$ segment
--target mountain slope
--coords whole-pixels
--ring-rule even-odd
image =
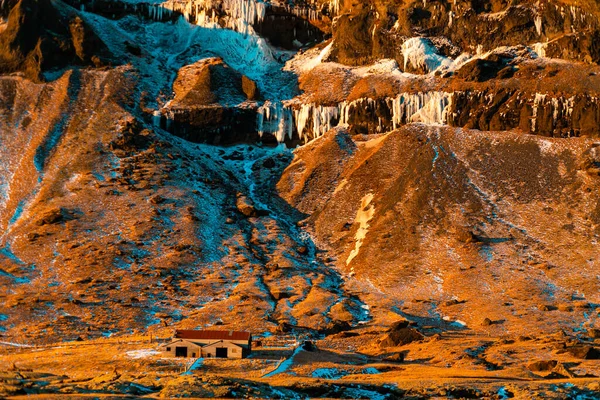
[[[257,331],[295,325],[307,330],[334,331],[366,318],[357,299],[345,293],[340,277],[315,256],[311,242],[295,228],[294,214],[288,216],[273,206],[262,206],[257,194],[262,164],[270,165],[269,176],[284,165],[288,156],[277,149],[244,147],[224,149],[194,146],[149,130],[135,116],[136,75],[124,68],[105,72],[70,72],[54,83],[40,86],[15,78],[3,79],[11,104],[18,104],[36,88],[38,98],[3,115],[6,126],[27,119],[13,135],[6,137],[2,160],[20,160],[6,165],[2,220],[2,262],[4,334],[35,341],[88,336],[93,337],[134,330],[160,329],[173,323],[182,327],[233,323]],[[251,320],[240,319],[245,312],[257,316]],[[43,95],[45,100],[42,111],[36,108]],[[88,112],[102,106],[102,112]]]
[[[295,159],[285,172],[277,187],[281,196],[310,217],[305,221],[319,243],[337,256],[337,267],[385,292],[407,314],[445,316],[465,322],[470,329],[479,330],[484,318],[506,321],[496,327],[499,332],[551,332],[558,327],[578,331],[580,324],[595,324],[595,318],[584,309],[572,313],[571,301],[581,299],[597,304],[598,282],[594,274],[600,221],[597,193],[600,182],[596,167],[598,152],[597,142],[587,139],[569,140],[545,139],[508,133],[487,133],[421,125],[411,125],[386,135],[366,138],[348,136],[344,131],[332,132],[297,151]],[[561,307],[561,311],[546,313],[544,306]],[[452,300],[465,301],[463,306],[452,305]]]

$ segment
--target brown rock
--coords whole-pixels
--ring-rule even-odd
[[[242,195],[237,198],[236,202],[236,206],[239,212],[243,214],[244,216],[248,217],[252,217],[257,215],[256,209],[249,199],[245,196]]]
[[[379,344],[379,346],[383,348],[388,347],[393,347],[405,345],[413,342],[423,340],[424,336],[419,332],[415,329],[411,328],[402,328],[397,330],[392,331],[383,337]]]
[[[476,59],[467,63],[457,71],[456,75],[464,80],[469,81],[483,82],[495,78],[501,70],[505,70],[505,64],[500,61],[496,61],[480,59]],[[512,68],[507,71],[503,71],[503,77],[505,78],[511,76]]]
[[[590,346],[575,346],[567,348],[567,352],[576,358],[582,359],[586,359],[595,360],[600,359],[600,350],[594,347]]]
[[[259,90],[256,83],[245,75],[242,75],[242,89],[248,100],[257,100],[259,97]]]
[[[530,371],[537,372],[550,371],[554,369],[557,365],[559,363],[555,360],[539,360],[541,361],[536,361],[531,363],[527,365],[527,367]]]
[[[49,0],[21,0],[2,3],[2,15],[6,12],[6,8],[11,7],[6,25],[0,33],[0,73],[9,73],[20,71],[28,78],[35,81],[44,81],[43,72],[56,68],[61,68],[75,64],[95,65],[110,57],[110,52],[104,43],[83,20],[71,12],[59,11],[54,3]]]
[[[61,208],[55,207],[43,213],[41,217],[37,220],[37,225],[41,226],[46,225],[56,224],[63,221],[65,216],[65,210]]]
[[[405,357],[404,353],[398,352],[400,353],[395,353],[385,358],[384,357],[384,361],[400,363],[404,361]]]
[[[400,320],[393,323],[392,324],[388,330],[388,332],[390,332],[397,331],[401,329],[408,328],[410,324],[410,321],[406,320]]]
[[[558,308],[559,311],[568,312],[569,312],[573,311],[573,307],[571,305],[565,304],[559,304],[557,308]]]
[[[164,203],[166,200],[165,198],[159,195],[155,195],[148,200],[150,203],[155,205]]]
[[[587,333],[590,338],[596,339],[600,339],[600,329],[596,328],[591,328],[587,330]]]
[[[297,252],[302,255],[304,255],[308,254],[308,248],[305,246],[301,246],[297,248]]]

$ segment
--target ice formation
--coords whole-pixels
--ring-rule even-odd
[[[555,98],[550,98],[545,94],[536,93],[536,94],[533,100],[531,126],[531,132],[536,132],[538,129],[538,117],[540,114],[540,108],[544,108],[551,112],[553,119],[553,127],[560,121],[570,120],[572,116],[575,102],[575,96],[567,98],[563,97]],[[590,100],[595,101],[595,97]]]
[[[538,36],[541,36],[542,32],[542,19],[541,15],[536,15],[534,19],[534,22],[536,30]]]
[[[424,69],[428,72],[432,72],[443,66],[449,67],[452,63],[452,60],[438,54],[436,48],[428,39],[420,37],[414,37],[405,41],[402,46],[402,52],[404,59],[404,70],[406,70],[409,64],[416,69]]]
[[[316,106],[313,104],[303,104],[301,108],[294,113],[295,117],[297,131],[300,137],[306,141],[307,135],[305,132],[309,121],[312,121],[312,126],[309,127],[309,132],[316,138],[321,136],[336,126],[338,126],[340,122],[340,106],[335,107],[321,106]]]
[[[282,102],[276,102],[266,101],[257,111],[257,130],[261,138],[266,133],[273,134],[280,143],[284,142],[286,138],[292,139],[293,131],[293,117],[292,110],[284,106]]]
[[[267,4],[261,1],[253,0],[190,0],[184,1],[170,0],[162,3],[149,5],[149,17],[161,22],[164,18],[169,18],[176,12],[184,16],[186,20],[193,24],[204,27],[213,28],[221,23],[225,24],[220,27],[231,29],[244,34],[252,34],[254,31],[252,25],[262,22],[265,17],[266,13]],[[220,18],[222,12],[225,14],[225,18]]]
[[[405,93],[401,94],[396,98],[392,100],[392,120],[394,129],[403,124],[414,122],[420,122],[428,124],[446,124],[448,111],[452,102],[452,94],[447,92],[431,92],[411,94]]]
[[[257,122],[257,131],[261,136],[267,133],[274,135],[280,143],[287,138],[292,139],[295,133],[304,142],[321,136],[333,128],[349,124],[353,110],[358,109],[374,110],[380,104],[373,99],[363,98],[350,102],[343,102],[335,106],[324,106],[311,103],[298,106],[291,103],[273,102],[267,101],[258,109]],[[452,102],[452,93],[433,91],[435,92],[403,93],[394,98],[388,98],[379,106],[388,107],[392,118],[391,123],[394,130],[401,125],[418,122],[428,124],[446,124],[448,115]],[[383,123],[380,117],[377,132],[384,132]]]
[[[533,51],[537,54],[537,56],[542,58],[546,57],[546,51],[548,44],[549,43],[534,43],[532,46]]]

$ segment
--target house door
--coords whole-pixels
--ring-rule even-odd
[[[216,357],[219,358],[227,358],[227,348],[216,348]]]
[[[187,347],[176,347],[175,352],[175,356],[178,357],[187,357],[188,351]]]

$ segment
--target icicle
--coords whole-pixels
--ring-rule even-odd
[[[543,106],[546,96],[545,94],[543,95],[539,93],[536,93],[534,100],[533,111],[533,113],[531,121],[531,131],[534,132],[536,131],[536,126],[538,111],[539,105],[542,104]]]
[[[392,123],[393,129],[397,129],[401,125],[413,122],[420,122],[430,124],[445,124],[447,121],[448,112],[452,103],[452,94],[445,92],[430,92],[426,93],[409,94],[405,93],[401,94],[396,98],[391,100],[392,104]]]
[[[536,43],[532,45],[532,47],[534,51],[537,55],[538,57],[542,58],[546,57],[546,49],[548,45],[548,43]]]
[[[267,133],[274,135],[279,143],[283,143],[287,137],[291,140],[293,136],[293,118],[292,111],[279,102],[275,104],[267,100],[257,111],[257,131],[260,137]]]
[[[153,113],[153,125],[157,127],[160,127],[160,124],[162,115],[160,111],[159,110],[155,110]]]
[[[342,0],[330,0],[329,5],[330,10],[333,15],[338,15],[340,12],[341,7],[340,2]]]
[[[539,35],[537,36],[541,36],[542,32],[542,16],[538,14],[538,15],[535,16],[534,22],[537,34]]]

